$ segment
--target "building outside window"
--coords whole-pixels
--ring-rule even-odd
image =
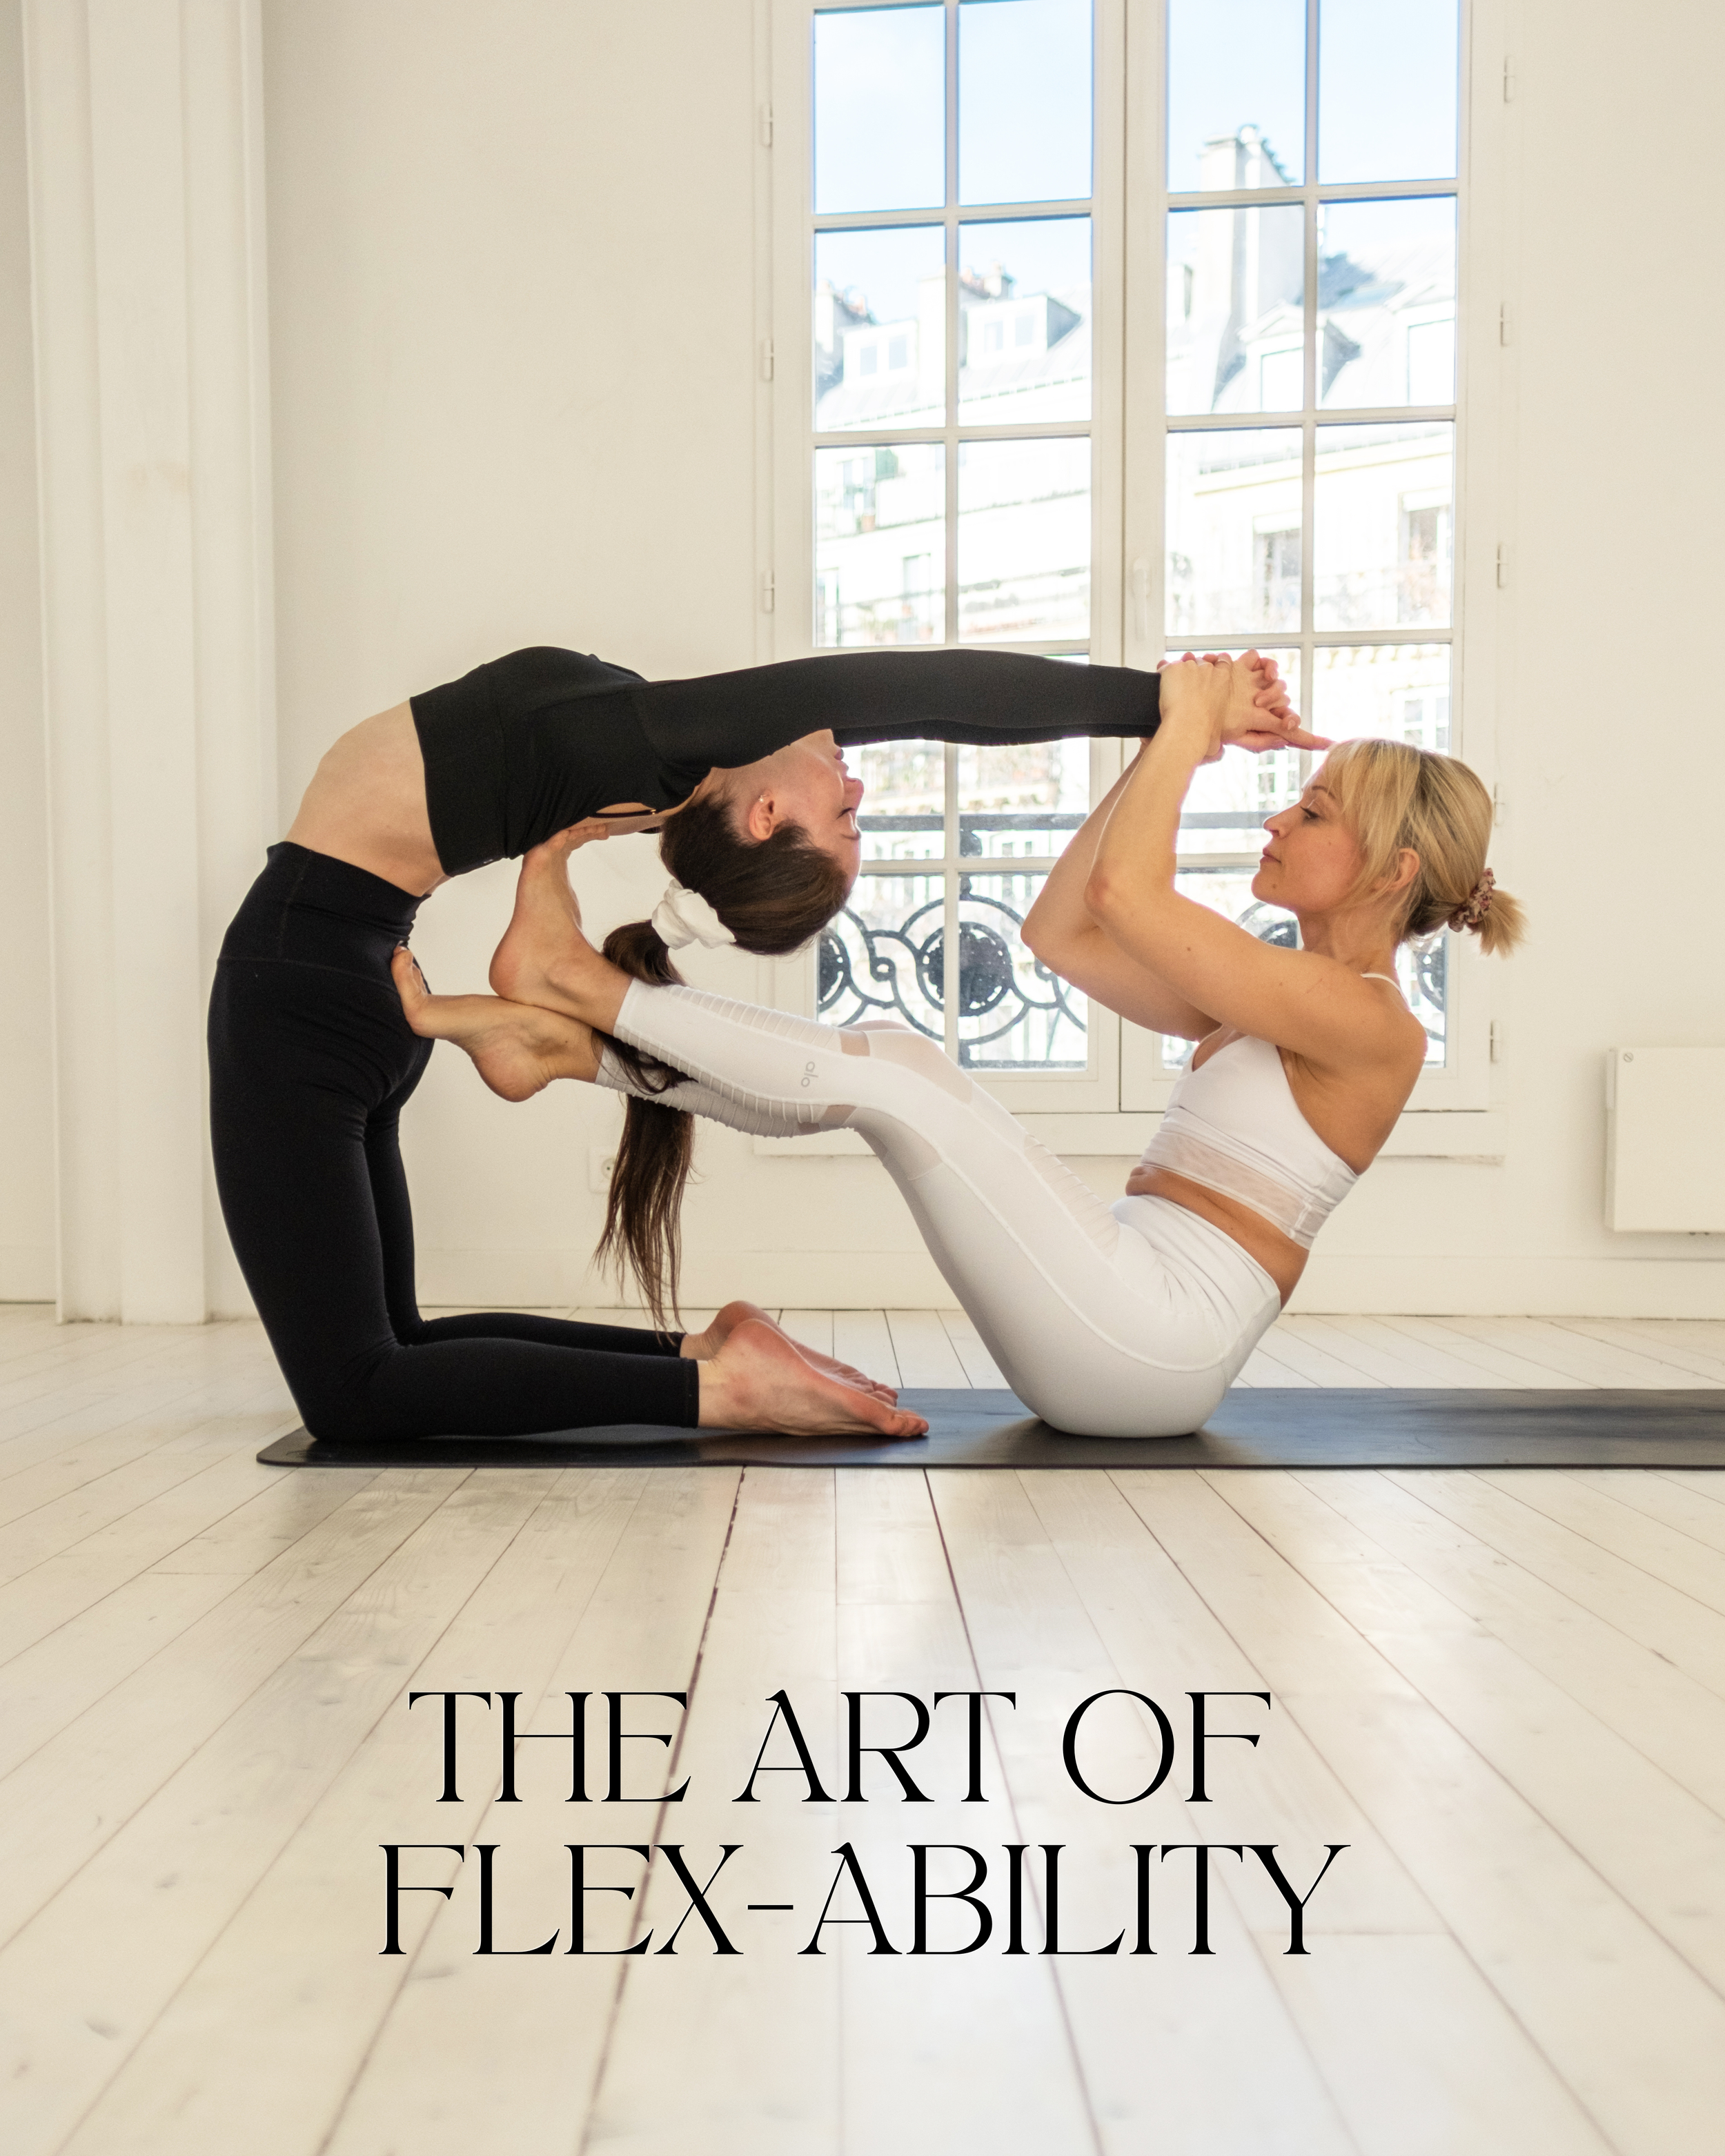
[[[964,644],[1116,664],[1134,622],[1138,656],[1159,618],[1168,649],[1273,649],[1312,725],[1337,738],[1368,732],[1450,745],[1459,83],[1458,0],[929,0],[825,8],[782,0],[778,35],[798,38],[806,61],[805,186],[780,190],[809,283],[807,572],[783,582],[798,611],[783,650]],[[861,751],[865,864],[850,906],[821,945],[818,1008],[835,1023],[889,1012],[929,1034],[1020,1106],[1154,1105],[1187,1045],[1132,1038],[1122,1090],[1118,1023],[1036,965],[1018,931],[1051,865],[1119,764],[1113,743],[984,750],[931,746]],[[1197,776],[1182,832],[1181,887],[1261,935],[1291,942],[1294,925],[1250,898],[1262,819],[1297,793],[1310,760],[1289,753],[1255,761],[1235,754]],[[1443,941],[1405,959],[1403,982],[1428,1031],[1433,1072],[1451,1055]],[[1132,490],[1131,435],[1162,427],[1160,547],[1132,542],[1157,519]],[[1160,382],[1125,334],[1129,321],[1160,334]],[[1127,75],[1158,87],[1133,103]],[[1160,246],[1132,244],[1153,219]]]
[[[1094,79],[1091,0],[949,0],[949,3],[814,10],[807,26],[813,96],[809,226],[814,649],[963,643],[1086,660],[1091,638]],[[1088,743],[997,750],[864,750],[865,866],[851,904],[821,948],[818,1008],[836,1021],[890,1013],[941,1041],[967,1066],[994,1075],[1091,1077],[1086,999],[1036,965],[1018,932],[1052,860],[1086,814],[1091,797]]]
[[[1168,0],[1167,260],[1181,270],[1182,307],[1166,321],[1166,631],[1173,645],[1272,646],[1313,728],[1334,737],[1404,733],[1411,714],[1423,746],[1448,747],[1453,589],[1459,16],[1451,0]],[[1260,932],[1291,940],[1293,928],[1252,901],[1248,886],[1262,842],[1253,820],[1298,788],[1308,759],[1285,756],[1255,777],[1234,757],[1197,777],[1183,839],[1182,886]],[[1448,1050],[1444,944],[1404,954],[1402,983],[1428,1030],[1430,1061],[1440,1066]],[[1161,1060],[1183,1060],[1185,1044],[1169,1041]]]

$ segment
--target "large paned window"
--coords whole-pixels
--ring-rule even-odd
[[[1096,431],[1094,43],[1091,0],[935,0],[922,4],[816,9],[809,29],[812,119],[808,220],[813,578],[807,630],[814,649],[968,644],[1085,662],[1091,654]],[[963,1065],[993,1077],[1060,1081],[1062,1098],[1113,1106],[1113,1056],[1096,1057],[1084,997],[1034,961],[1019,932],[1050,866],[1090,806],[1091,745],[1074,742],[981,751],[919,743],[862,751],[864,874],[820,952],[817,1009],[835,1022],[889,1014],[940,1040]]]
[[[1273,650],[1317,730],[1450,746],[1453,683],[1460,0],[779,0],[775,21],[776,653],[965,644],[1138,665],[1187,648]],[[1122,1026],[1035,963],[1019,930],[1049,870],[1120,762],[1115,742],[979,751],[921,742],[863,751],[865,865],[850,907],[822,942],[811,998],[831,1021],[892,1014],[937,1040],[1021,1110],[1156,1106],[1189,1050]],[[1182,829],[1182,887],[1271,941],[1292,942],[1294,924],[1250,897],[1263,818],[1298,793],[1307,759],[1231,755],[1196,779]],[[1403,981],[1429,1032],[1430,1085],[1455,1063],[1453,987],[1443,941],[1407,956]]]
[[[1163,624],[1168,649],[1256,646],[1276,652],[1313,728],[1337,738],[1373,734],[1447,749],[1451,709],[1459,69],[1457,0],[1168,0]],[[1295,925],[1250,898],[1262,815],[1293,798],[1310,760],[1291,755],[1252,761],[1234,756],[1199,775],[1188,805],[1180,876],[1185,888],[1271,940],[1293,942]],[[1448,1054],[1445,943],[1403,952],[1402,983],[1428,1030],[1428,1064],[1442,1067]],[[1161,1045],[1165,1066],[1190,1052],[1171,1040]]]

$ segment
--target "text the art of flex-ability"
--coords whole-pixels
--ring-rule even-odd
[[[428,1893],[468,1906],[475,1955],[742,1953],[763,1950],[820,1957],[850,1933],[877,1956],[1211,1954],[1211,1888],[1219,1863],[1254,1875],[1286,1917],[1288,1955],[1307,1954],[1306,1914],[1346,1843],[1287,1854],[1270,1840],[1126,1840],[1132,1863],[1103,1867],[1125,1890],[1112,1936],[1087,1895],[1088,1936],[1079,1937],[1060,1904],[1083,1887],[1084,1847],[1008,1835],[880,1843],[839,1828],[817,1865],[757,1830],[755,1845],[716,1839],[704,1847],[672,1838],[694,1778],[650,1791],[628,1788],[643,1746],[680,1748],[675,1722],[689,1698],[684,1691],[569,1691],[570,1726],[557,1732],[521,1727],[516,1691],[411,1691],[406,1706],[439,1703],[433,1722],[444,1803],[459,1804],[462,1779],[492,1779],[490,1823],[522,1818],[500,1807],[611,1806],[616,1829],[560,1842],[555,1929],[536,1938],[544,1910],[527,1907],[508,1884],[514,1842],[384,1841],[382,1953],[400,1954],[404,1897]],[[760,1721],[738,1748],[736,1779],[720,1792],[740,1825],[785,1808],[901,1805],[1009,1803],[985,1788],[985,1731],[1019,1710],[1014,1691],[845,1691],[843,1771],[824,1777],[793,1697],[783,1689],[765,1698]],[[1058,1755],[1066,1783],[1089,1803],[1117,1811],[1146,1804],[1166,1787],[1186,1804],[1209,1804],[1226,1765],[1209,1756],[1215,1745],[1258,1747],[1263,1731],[1234,1725],[1273,1705],[1268,1691],[1188,1691],[1172,1713],[1147,1692],[1115,1686],[1079,1700],[1059,1726]],[[1124,1705],[1149,1736],[1150,1778],[1138,1789],[1106,1788],[1085,1736],[1087,1721],[1119,1716]],[[637,1892],[656,1855],[676,1889],[643,1930]],[[524,1765],[531,1746],[536,1761],[562,1748],[554,1793]],[[539,1850],[525,1870],[543,1887],[548,1869]],[[644,1838],[629,1838],[629,1818],[649,1825]],[[594,1922],[596,1901],[613,1912],[610,1923]]]

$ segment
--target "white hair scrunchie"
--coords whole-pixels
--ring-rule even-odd
[[[706,897],[672,880],[651,916],[651,926],[668,949],[675,950],[697,942],[708,948],[735,944],[737,938]]]

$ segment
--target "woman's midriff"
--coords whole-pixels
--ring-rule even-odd
[[[1246,1250],[1276,1284],[1284,1307],[1303,1271],[1309,1253],[1248,1207],[1167,1169],[1139,1168],[1132,1172],[1127,1183],[1127,1196],[1161,1198],[1191,1211],[1220,1229]]]
[[[424,762],[409,705],[404,703],[351,728],[333,744],[317,767],[286,836],[293,843],[362,869],[415,896],[425,896],[447,879],[434,844],[427,803]]]

